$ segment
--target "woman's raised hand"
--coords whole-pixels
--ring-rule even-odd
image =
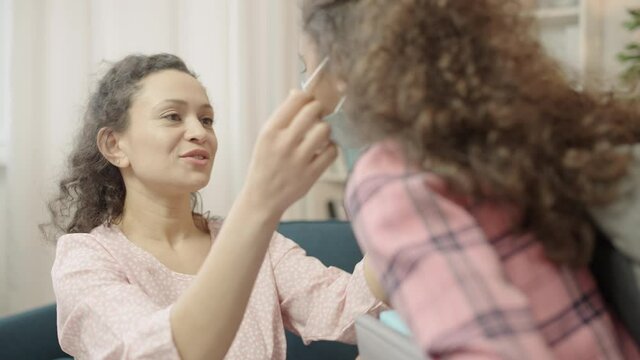
[[[283,212],[297,200],[303,196],[337,156],[337,149],[330,139],[330,126],[322,120],[322,106],[313,96],[299,90],[293,90],[281,105],[275,110],[261,130],[255,145],[246,183],[243,191],[261,206],[271,211]]]

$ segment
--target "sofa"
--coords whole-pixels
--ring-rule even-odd
[[[41,360],[60,359],[69,357],[61,349],[58,343],[56,325],[56,308],[54,303],[43,307],[0,319],[0,359],[10,359]]]
[[[57,340],[55,303],[43,307],[0,319],[0,359],[8,359],[43,360],[69,358],[61,349]],[[335,266],[351,272],[356,263],[361,260],[362,255],[357,245],[349,223],[341,221],[298,221],[294,222],[281,222],[278,231],[295,241],[311,255],[317,257],[327,266]],[[297,335],[287,332],[287,359],[302,360],[333,359],[331,360],[355,359],[357,352],[356,346],[327,341],[315,342],[306,347]]]

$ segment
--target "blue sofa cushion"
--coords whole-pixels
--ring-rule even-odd
[[[0,319],[0,359],[23,359],[30,360],[43,359],[48,360],[52,359],[65,358],[70,357],[61,350],[57,339],[56,316],[56,309],[55,305],[49,305],[43,307]]]

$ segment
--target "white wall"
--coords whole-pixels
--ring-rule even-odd
[[[630,19],[626,10],[629,8],[640,8],[640,0],[605,0],[604,2],[602,19],[603,19],[603,42],[602,62],[605,76],[610,79],[614,79],[622,72],[623,68],[622,64],[617,61],[616,54],[622,51],[627,44],[634,40],[640,43],[640,31],[633,34],[623,27],[623,23]]]
[[[6,172],[4,166],[0,165],[0,314],[3,314],[8,308],[8,303],[7,288],[8,276],[6,262],[7,256],[3,256],[3,254],[7,254],[7,244],[6,239],[8,238],[6,222],[7,208],[1,204],[7,204],[6,191]]]
[[[6,257],[2,254],[7,254],[6,247],[8,237],[6,224],[7,210],[6,190],[5,153],[5,143],[7,131],[5,127],[6,123],[7,113],[6,104],[7,100],[5,86],[8,84],[4,81],[0,81],[0,313],[2,313],[2,309],[7,308],[6,286],[8,279],[7,280]],[[5,78],[8,73],[6,66],[6,56],[8,48],[8,41],[4,35],[8,35],[7,29],[10,27],[8,11],[8,6],[6,0],[0,0],[0,79]]]
[[[580,15],[581,20],[571,18],[562,20],[541,21],[540,32],[542,42],[553,56],[560,59],[570,70],[570,75],[587,76],[587,83],[608,88],[619,82],[619,76],[623,69],[622,64],[617,60],[616,55],[623,50],[626,45],[633,40],[634,35],[623,27],[623,23],[629,19],[626,9],[633,7],[640,7],[640,0],[579,0],[583,5]],[[635,33],[635,40],[640,42],[640,33]]]

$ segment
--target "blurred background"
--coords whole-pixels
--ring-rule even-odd
[[[45,204],[53,193],[90,91],[109,64],[131,53],[171,52],[180,55],[196,73],[207,89],[216,112],[216,131],[220,144],[210,185],[202,191],[204,209],[224,216],[242,186],[254,141],[262,124],[291,88],[298,86],[300,71],[297,52],[299,10],[295,0],[0,0],[0,316],[52,302],[53,298],[49,274],[55,246],[46,242],[37,226],[49,219]],[[623,74],[629,79],[640,74],[640,33],[633,23],[640,23],[640,15],[633,16],[631,9],[640,7],[640,0],[522,0],[538,21],[537,34],[549,51],[560,62],[579,87],[586,75],[599,86],[611,89],[624,87]],[[347,173],[340,158],[306,196],[287,212],[285,219],[315,219],[344,218],[342,195]]]

